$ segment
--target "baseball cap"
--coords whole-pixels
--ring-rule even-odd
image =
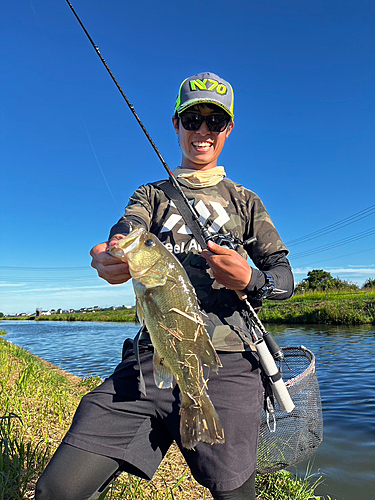
[[[234,96],[232,87],[228,82],[214,73],[207,72],[205,73],[200,73],[184,80],[181,85],[179,91],[176,101],[175,112],[180,113],[189,107],[201,103],[210,103],[215,104],[220,107],[233,118]]]

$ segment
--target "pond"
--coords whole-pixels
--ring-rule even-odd
[[[324,440],[314,456],[312,473],[323,476],[324,484],[317,489],[317,494],[328,495],[337,500],[373,500],[375,496],[375,388],[374,380],[375,330],[373,326],[348,327],[335,327],[324,325],[302,326],[266,325],[282,347],[298,346],[303,345],[314,352],[323,405],[324,427]],[[128,337],[133,338],[138,330],[138,325],[126,323],[62,322],[2,321],[0,327],[9,333],[4,338],[78,376],[98,375],[105,379],[120,361],[123,340]],[[306,462],[297,466],[297,472],[303,475],[307,467]]]

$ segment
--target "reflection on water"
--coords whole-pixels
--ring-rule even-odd
[[[324,440],[314,458],[313,471],[324,477],[325,484],[317,489],[317,494],[328,495],[337,500],[375,500],[375,388],[374,384],[375,336],[374,326],[348,327],[336,327],[321,325],[288,327],[279,325],[267,325],[281,346],[286,347],[303,345],[315,353],[323,405],[324,425]],[[120,361],[122,344],[126,337],[134,338],[139,325],[124,323],[100,323],[12,321],[2,321],[0,327],[10,333],[4,338],[14,343],[76,375],[98,375],[104,378],[109,375]],[[302,462],[296,469],[303,475],[308,464]]]
[[[126,338],[134,338],[140,326],[133,323],[109,323],[42,321],[38,322],[32,321],[5,321],[0,324],[8,333],[4,338],[56,365],[71,373],[83,377],[93,375],[98,375],[103,378],[108,377],[121,360],[122,344]]]
[[[288,328],[268,324],[269,328],[281,346],[304,345],[314,352],[323,405],[324,429],[324,439],[314,458],[313,472],[319,472],[325,479],[325,484],[317,489],[317,493],[341,500],[375,500],[375,388],[374,384],[375,332],[373,326],[348,327],[319,325]],[[306,471],[307,463],[301,463],[297,468],[302,475]]]

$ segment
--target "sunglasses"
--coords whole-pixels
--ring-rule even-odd
[[[208,128],[211,132],[215,132],[219,133],[224,131],[228,125],[231,119],[228,115],[220,114],[215,115],[203,116],[200,114],[192,112],[183,112],[179,117],[184,128],[189,131],[197,131],[201,126],[204,120],[206,123]]]

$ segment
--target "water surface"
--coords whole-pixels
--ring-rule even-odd
[[[324,429],[324,441],[315,454],[312,472],[324,476],[324,485],[317,488],[317,494],[328,495],[337,500],[375,500],[375,494],[375,358],[375,332],[373,326],[350,327],[336,327],[321,325],[292,327],[275,325],[267,326],[282,347],[304,346],[314,352],[323,405]],[[98,375],[105,379],[121,360],[122,343],[126,337],[133,338],[138,330],[138,325],[126,323],[2,321],[0,327],[10,333],[4,338],[78,376]],[[307,467],[306,462],[297,466],[297,472],[303,475]]]

